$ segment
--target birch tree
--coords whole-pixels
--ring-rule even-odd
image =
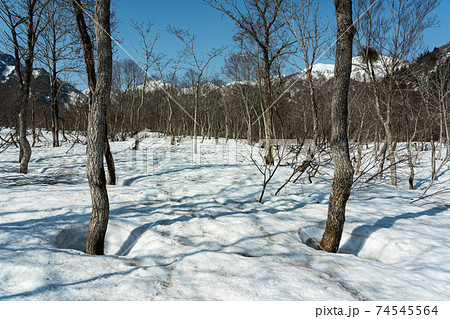
[[[440,0],[390,0],[386,1],[364,0],[355,0],[355,12],[360,18],[356,26],[358,31],[356,38],[357,46],[362,58],[368,78],[373,90],[376,113],[384,129],[386,141],[386,148],[389,155],[391,184],[397,187],[397,170],[395,150],[395,138],[393,130],[393,99],[396,88],[397,72],[401,65],[414,57],[421,45],[423,31],[437,23],[436,19],[429,14],[439,5]],[[386,78],[379,78],[375,65],[377,61]]]

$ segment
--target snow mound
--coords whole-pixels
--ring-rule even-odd
[[[150,250],[159,248],[163,245],[172,243],[169,239],[148,228],[151,226],[146,224],[139,226],[119,221],[110,221],[106,232],[104,250],[105,255],[131,256],[148,249]],[[58,235],[55,241],[55,247],[62,249],[70,249],[85,252],[88,229],[89,225],[85,224],[83,225],[78,225],[62,230]]]
[[[105,246],[104,251],[106,255],[123,255],[128,253],[129,249],[124,248],[126,244],[129,248],[138,241],[138,237],[129,229],[125,228],[121,225],[109,223],[105,239]],[[85,224],[86,225],[78,225],[62,230],[58,235],[55,242],[55,247],[62,249],[71,249],[85,252],[88,229],[89,225]]]
[[[349,232],[345,230],[342,235],[341,242],[338,253],[345,254],[351,254],[363,259],[378,261],[387,264],[394,264],[406,259],[414,252],[409,249],[403,249],[406,247],[401,241],[392,239],[383,234],[382,230],[379,231],[362,226],[363,227],[358,227]],[[306,245],[315,249],[316,249],[320,242],[325,228],[321,226],[309,226],[299,230],[299,235],[302,242]]]

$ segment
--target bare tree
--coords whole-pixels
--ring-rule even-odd
[[[257,77],[256,72],[256,61],[252,56],[243,52],[236,52],[238,53],[233,53],[225,59],[225,65],[222,71],[228,78],[235,82],[233,86],[232,84],[230,95],[236,94],[240,104],[244,106],[243,116],[247,125],[247,139],[249,143],[252,143],[252,127],[253,122],[257,117],[254,116],[256,105],[260,97],[254,93],[260,92],[254,89],[253,84],[256,80]],[[224,123],[228,124],[228,120]]]
[[[321,21],[319,11],[320,1],[308,0],[303,0],[297,1],[291,0],[285,12],[283,12],[283,17],[290,32],[297,44],[299,50],[294,50],[293,56],[300,58],[303,63],[309,90],[309,99],[313,123],[313,134],[312,143],[309,150],[308,155],[303,165],[309,163],[313,160],[316,149],[318,143],[319,131],[318,107],[312,73],[314,65],[324,51],[324,48],[328,41],[327,33],[328,29],[328,24]],[[288,61],[302,71],[303,69],[295,60]]]
[[[241,31],[236,38],[242,40],[249,37],[255,41],[259,48],[263,65],[263,81],[264,111],[263,115],[265,130],[265,147],[266,151],[265,160],[268,165],[274,165],[274,160],[270,141],[272,136],[272,106],[273,102],[272,87],[272,79],[274,63],[279,57],[286,53],[287,48],[292,44],[283,32],[285,23],[281,18],[282,7],[284,4],[284,0],[267,1],[251,0],[205,0],[210,6],[220,11],[233,20]]]
[[[373,89],[375,100],[375,106],[377,115],[384,128],[386,139],[386,148],[388,152],[390,162],[391,184],[397,186],[397,181],[395,146],[395,137],[393,131],[393,100],[399,68],[404,62],[410,59],[417,53],[421,43],[423,31],[436,24],[436,19],[429,14],[440,4],[440,0],[389,0],[384,2],[371,0],[356,0],[355,5],[355,13],[362,17],[357,24],[358,33],[356,38],[359,51],[362,57],[366,72]],[[385,74],[385,79],[378,78],[374,67],[377,61]]]
[[[159,35],[157,32],[154,37],[151,37],[151,32],[153,24],[150,22],[144,23],[140,22],[132,21],[132,26],[136,31],[140,38],[140,50],[142,54],[141,59],[144,63],[143,69],[144,73],[144,80],[142,86],[141,97],[140,102],[137,108],[136,117],[137,117],[136,124],[135,141],[135,145],[133,149],[137,149],[139,141],[138,137],[138,133],[140,129],[140,125],[141,111],[144,104],[148,73],[155,61],[155,58],[153,52],[156,41],[159,39]]]
[[[195,68],[196,73],[195,77],[194,96],[193,136],[194,150],[194,154],[197,154],[197,137],[198,115],[200,92],[200,85],[205,72],[212,59],[213,59],[222,54],[226,47],[224,47],[217,49],[213,49],[209,52],[205,58],[203,58],[196,52],[195,48],[195,44],[196,36],[185,30],[171,26],[169,26],[167,30],[171,34],[178,38],[183,44],[185,48],[185,54],[191,57],[193,67]]]
[[[87,160],[86,169],[91,193],[92,207],[92,212],[87,239],[86,252],[89,254],[102,255],[104,252],[104,241],[108,223],[109,215],[109,202],[106,185],[105,171],[103,165],[104,148],[106,136],[106,115],[108,107],[110,103],[110,98],[112,79],[112,48],[110,34],[110,0],[97,0],[95,10],[95,30],[97,42],[98,56],[97,68],[98,72],[98,78],[93,95],[93,101],[90,106],[87,142]]]
[[[19,117],[19,129],[18,127],[20,150],[19,160],[20,164],[20,172],[24,174],[28,174],[28,164],[30,160],[32,152],[27,136],[27,114],[30,102],[31,89],[31,85],[33,74],[33,68],[35,57],[35,47],[39,36],[43,29],[42,12],[49,1],[25,0],[17,1],[1,0],[0,16],[10,33],[5,33],[9,43],[12,45],[15,59],[15,70],[18,80],[20,88],[20,93],[19,102],[20,106]],[[22,60],[24,63],[24,69],[22,69]]]
[[[47,22],[46,26],[43,30],[41,40],[38,44],[39,50],[37,57],[40,60],[46,65],[49,72],[51,107],[51,118],[53,141],[53,147],[59,147],[59,132],[60,126],[59,111],[58,94],[60,90],[60,82],[58,78],[62,73],[74,70],[73,64],[74,60],[74,44],[76,39],[70,34],[70,13],[67,2],[62,2],[50,1],[43,12],[44,18]]]
[[[113,64],[113,98],[115,109],[111,108],[108,113],[110,117],[109,123],[111,123],[112,134],[116,135],[120,133],[122,140],[125,140],[127,132],[133,134],[135,129],[135,112],[134,108],[136,104],[136,88],[143,83],[144,75],[140,66],[133,59],[124,59]],[[128,120],[129,125],[125,124]]]
[[[167,129],[167,134],[171,134],[171,145],[175,145],[175,133],[173,124],[172,120],[173,116],[173,96],[175,95],[176,89],[177,73],[180,69],[180,65],[183,59],[182,55],[179,56],[178,59],[173,59],[166,61],[164,55],[158,55],[155,61],[156,68],[161,79],[162,83],[162,87],[165,92],[164,96],[166,100],[168,108]],[[171,72],[166,74],[165,71],[171,65]]]
[[[446,151],[444,156],[442,156],[441,150],[436,157],[436,149],[434,139],[431,140],[432,148],[431,160],[432,172],[430,182],[423,192],[423,194],[426,194],[437,178],[439,173],[450,160],[450,137],[449,116],[450,82],[450,57],[446,56],[438,64],[435,71],[430,75],[430,79],[425,82],[421,87],[422,90],[428,86],[431,91],[429,95],[433,97],[439,119],[440,134],[440,149],[446,144]],[[436,158],[440,159],[440,164],[436,166]],[[432,119],[436,117],[431,117]]]
[[[347,201],[350,195],[353,178],[353,169],[350,158],[349,151],[347,131],[348,125],[347,121],[348,111],[348,96],[350,77],[352,66],[352,51],[353,39],[355,32],[352,19],[352,0],[334,0],[335,7],[337,26],[336,59],[332,101],[331,120],[332,129],[330,142],[334,164],[334,176],[332,188],[329,200],[327,223],[324,234],[318,249],[334,253],[338,251],[345,220],[345,210]]]

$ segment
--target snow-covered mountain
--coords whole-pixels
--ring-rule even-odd
[[[170,85],[161,80],[156,80],[148,79],[145,86],[145,91],[148,92],[153,92],[159,89],[164,89],[164,87]],[[143,85],[143,84],[138,86],[135,88],[142,91]]]
[[[0,76],[2,80],[2,82],[10,76],[14,71],[14,59],[12,56],[5,54],[0,54]]]
[[[325,82],[331,80],[334,76],[334,64],[318,63],[313,65],[312,72],[313,78],[321,82]],[[366,82],[368,79],[365,63],[362,61],[361,57],[357,56],[352,59],[352,69],[351,78],[356,81],[361,82]],[[385,67],[384,66],[390,64],[390,57],[383,56],[379,60],[374,63],[374,70],[376,77],[381,78],[386,75]],[[301,78],[299,79],[306,80],[306,69],[301,72],[293,75],[292,77],[296,79]]]
[[[16,84],[15,58],[8,54],[2,53],[0,50],[0,86],[14,87]],[[35,68],[33,72],[34,83],[33,87],[34,93],[38,99],[45,102],[50,100],[50,93],[49,74],[45,69],[39,68]],[[60,80],[60,85],[61,85],[59,97],[60,101],[63,105],[66,104],[81,102],[87,98],[85,94],[77,89],[70,83]]]

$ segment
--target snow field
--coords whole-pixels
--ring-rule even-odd
[[[283,166],[270,184],[263,203],[257,203],[261,189],[262,177],[250,159],[250,146],[241,140],[235,145],[231,142],[206,140],[201,144],[201,156],[192,155],[192,141],[188,137],[171,147],[169,139],[149,133],[137,152],[130,150],[133,141],[111,143],[119,178],[118,185],[108,187],[110,202],[110,220],[105,245],[105,256],[91,256],[83,253],[90,214],[90,195],[85,173],[85,146],[66,144],[57,149],[52,149],[46,141],[34,148],[29,174],[25,177],[17,172],[17,149],[10,148],[0,156],[0,300],[416,300],[447,300],[450,296],[450,265],[448,233],[450,218],[448,200],[443,196],[410,203],[420,196],[420,190],[406,190],[407,174],[401,174],[401,186],[397,189],[379,181],[369,187],[356,187],[348,203],[346,224],[339,254],[332,255],[315,250],[308,246],[319,240],[325,224],[332,172],[330,167],[310,184],[302,178],[296,185],[290,184],[279,197],[271,195],[290,173],[289,166]],[[429,174],[426,155],[417,171],[417,183],[424,189]],[[450,177],[447,168],[430,191],[450,186]]]

